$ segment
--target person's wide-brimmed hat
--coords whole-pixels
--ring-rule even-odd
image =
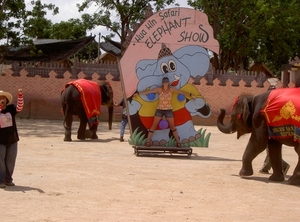
[[[7,92],[5,92],[1,90],[0,91],[0,96],[5,96],[7,98],[8,102],[7,104],[8,104],[12,103],[13,98],[11,94]]]

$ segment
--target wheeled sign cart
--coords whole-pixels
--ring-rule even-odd
[[[150,5],[144,20],[137,24],[127,37],[124,46],[124,53],[118,59],[124,98],[130,131],[129,144],[133,147],[135,156],[148,155],[183,155],[189,157],[193,154],[192,147],[208,147],[210,134],[205,135],[205,131],[195,129],[193,118],[209,118],[213,112],[204,95],[198,87],[200,79],[206,75],[211,65],[210,61],[211,53],[219,54],[219,44],[213,33],[213,29],[209,22],[206,14],[200,11],[189,8],[181,8],[177,7],[165,9],[156,13],[152,13]],[[151,144],[152,146],[145,146]]]
[[[170,156],[177,155],[185,155],[188,157],[190,157],[191,156],[193,152],[192,148],[188,147],[183,147],[177,148],[179,147],[172,147],[154,146],[149,147],[145,146],[132,146],[134,150],[134,154],[137,156],[146,155],[172,155]]]

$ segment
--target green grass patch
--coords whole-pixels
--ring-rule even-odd
[[[185,147],[208,147],[211,134],[212,133],[207,133],[207,135],[205,135],[207,130],[202,128],[198,130],[198,133],[201,134],[201,137],[194,141],[193,141],[186,143],[182,143],[182,146]],[[143,146],[146,144],[146,139],[147,141],[146,135],[141,132],[138,132],[138,128],[137,127],[129,138],[128,141],[130,145]],[[177,143],[174,137],[171,137],[169,141],[165,144],[165,146],[170,147],[176,147],[177,145]]]

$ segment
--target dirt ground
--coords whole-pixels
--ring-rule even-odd
[[[98,135],[98,140],[81,142],[76,139],[76,129],[78,123],[74,124],[72,138],[72,142],[63,142],[63,127],[61,121],[17,119],[20,137],[18,156],[14,176],[15,187],[8,187],[0,190],[1,201],[0,222],[55,222],[72,221],[87,222],[110,221],[115,222],[150,221],[224,221],[228,222],[239,221],[299,221],[300,213],[299,187],[288,185],[286,181],[282,183],[276,183],[268,181],[268,175],[258,173],[265,157],[265,153],[260,154],[253,162],[255,174],[248,179],[243,179],[238,176],[241,165],[241,158],[249,137],[245,136],[238,140],[235,135],[225,135],[218,131],[217,127],[212,126],[202,127],[212,134],[210,139],[209,148],[193,148],[193,155],[189,158],[182,156],[157,156],[151,157],[135,156],[132,148],[127,142],[129,132],[127,128],[126,142],[119,142],[119,123],[113,123],[113,130],[109,131],[106,123],[100,123]],[[286,178],[290,177],[297,163],[297,157],[292,147],[284,147],[283,157],[291,166]]]

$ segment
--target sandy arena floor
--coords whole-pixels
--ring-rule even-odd
[[[258,173],[265,157],[265,153],[260,154],[253,162],[255,173],[250,179],[243,179],[238,176],[241,165],[241,158],[249,137],[245,136],[238,140],[235,135],[225,135],[218,131],[217,127],[202,127],[212,134],[210,140],[209,148],[193,148],[193,155],[189,158],[181,156],[173,157],[169,156],[161,157],[138,157],[133,154],[133,149],[127,142],[129,135],[129,129],[126,135],[126,142],[119,142],[119,123],[114,123],[113,130],[109,131],[106,123],[101,123],[98,132],[99,140],[81,142],[76,139],[76,127],[78,123],[74,123],[73,142],[64,142],[62,121],[34,120],[17,119],[20,137],[19,150],[14,176],[15,187],[8,187],[0,190],[1,199],[0,216],[0,222],[62,222],[66,221],[93,222],[103,221],[120,222],[144,221],[149,222],[165,221],[169,222],[196,221],[206,222],[211,221],[231,222],[236,221],[270,221],[274,222],[289,221],[299,221],[300,216],[299,205],[300,207],[299,187],[287,185],[286,181],[282,183],[273,183],[268,180],[268,175]],[[291,166],[287,176],[287,180],[291,175],[297,163],[297,156],[292,147],[284,147],[283,157]]]

